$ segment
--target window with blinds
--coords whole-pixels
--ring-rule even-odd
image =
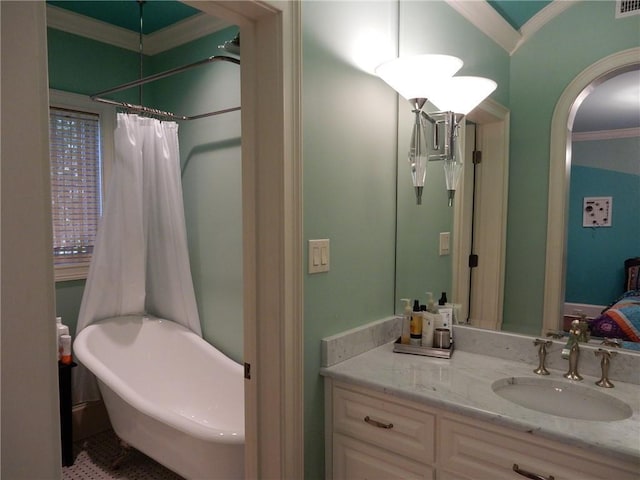
[[[102,213],[102,174],[100,114],[54,107],[50,107],[50,154],[51,178],[53,234],[53,252],[55,268],[89,263],[93,249],[99,219]]]

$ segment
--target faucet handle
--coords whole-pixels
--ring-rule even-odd
[[[594,351],[594,355],[596,356],[600,356],[604,359],[605,357],[610,359],[611,357],[615,356],[619,352],[607,350],[606,349],[598,348],[598,350]]]
[[[546,337],[550,337],[556,339],[564,338],[562,337],[564,336],[561,332],[557,331],[549,331],[546,333]]]
[[[619,340],[618,339],[610,338],[604,338],[601,344],[610,347],[621,348],[621,344]],[[610,352],[613,353],[615,352]]]
[[[604,349],[600,348],[594,353],[597,358],[598,356],[602,357],[601,363],[601,367],[602,373],[600,380],[595,382],[597,386],[605,388],[613,388],[614,384],[609,380],[608,376],[610,364],[610,357],[617,355],[617,352]]]
[[[538,368],[536,368],[533,372],[539,375],[549,375],[550,373],[545,366],[545,361],[547,353],[546,347],[552,345],[553,342],[551,340],[547,340],[536,338],[534,341],[534,346],[539,346],[538,352],[539,362]]]

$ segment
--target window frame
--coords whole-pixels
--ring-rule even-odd
[[[49,107],[68,109],[99,115],[100,119],[100,136],[102,171],[102,204],[104,205],[108,194],[107,187],[115,156],[114,139],[114,134],[116,115],[115,107],[94,102],[85,95],[58,90],[49,89]],[[56,265],[52,249],[51,256],[54,267],[55,282],[87,279],[90,261],[69,265]]]

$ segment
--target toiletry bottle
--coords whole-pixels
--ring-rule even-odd
[[[438,303],[441,306],[443,306],[448,302],[446,292],[443,291],[439,300]]]
[[[57,347],[56,345],[57,358],[58,362],[60,359],[60,333],[59,328],[62,324],[62,317],[58,316],[56,316],[56,335]]]
[[[62,349],[61,338],[64,335],[69,335],[69,327],[62,323],[62,317],[56,317],[56,328],[57,342],[58,360],[61,360]]]
[[[422,340],[421,344],[423,347],[427,347],[431,348],[433,346],[434,328],[434,314],[427,311],[427,305],[422,305],[423,323]]]
[[[432,292],[427,292],[427,311],[433,315],[432,320],[433,325],[434,329],[439,328],[443,328],[442,323],[442,318],[439,314],[438,309],[434,300]]]
[[[63,364],[68,365],[72,363],[71,342],[71,336],[67,334],[60,336],[60,340],[62,348],[60,362]]]
[[[410,328],[410,344],[413,345],[420,346],[422,338],[422,329],[423,317],[420,311],[419,301],[415,300],[411,317]]]
[[[404,307],[402,327],[401,340],[401,344],[410,344],[410,328],[412,312],[411,303],[410,299],[401,299],[401,301],[405,303]]]
[[[437,309],[442,318],[442,324],[441,328],[450,328],[453,322],[453,309],[451,305],[447,303],[447,299],[446,292],[442,292],[441,298],[439,300]]]
[[[437,313],[437,307],[436,307],[432,292],[426,292],[427,298],[427,311],[433,313]]]

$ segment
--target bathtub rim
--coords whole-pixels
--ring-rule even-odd
[[[170,409],[158,406],[145,398],[119,379],[116,374],[88,350],[87,342],[92,330],[99,329],[100,325],[118,319],[148,320],[153,321],[169,322],[183,331],[194,342],[204,344],[209,348],[213,349],[216,359],[228,364],[233,368],[237,368],[242,376],[242,366],[232,360],[202,338],[187,328],[173,321],[149,315],[121,315],[98,320],[90,324],[77,334],[73,347],[76,359],[82,364],[124,402],[159,422],[164,423],[184,433],[206,441],[231,444],[245,444],[245,432],[219,428],[212,426],[206,426],[197,421],[193,420]]]

